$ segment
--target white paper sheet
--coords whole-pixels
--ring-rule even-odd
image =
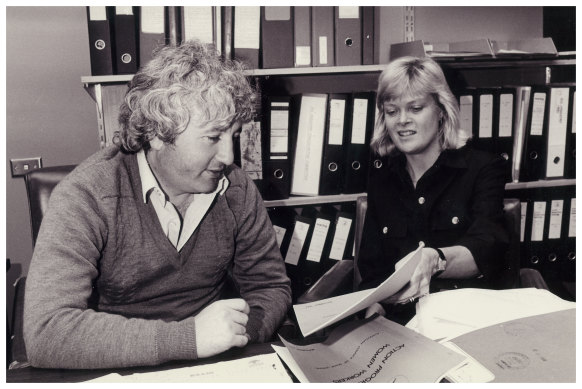
[[[391,296],[400,290],[410,279],[421,258],[421,247],[410,253],[399,262],[402,264],[392,275],[376,288],[365,290],[304,304],[298,304],[293,306],[299,326],[303,335],[307,336],[361,310],[366,308],[375,303],[383,300]]]

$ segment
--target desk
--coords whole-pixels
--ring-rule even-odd
[[[137,367],[117,369],[80,370],[58,369],[42,369],[30,367],[6,371],[6,383],[50,383],[61,382],[70,383],[81,382],[97,378],[112,373],[118,373],[122,375],[137,373],[142,373],[194,366],[254,356],[260,354],[275,353],[270,344],[283,345],[279,342],[269,343],[252,344],[242,348],[234,348],[218,355],[214,357],[191,361],[179,361],[169,362],[159,366]]]

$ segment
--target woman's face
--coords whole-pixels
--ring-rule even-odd
[[[385,126],[391,139],[398,150],[407,155],[429,154],[433,152],[440,153],[440,146],[438,137],[439,121],[442,115],[441,111],[432,96],[423,95],[417,96],[406,94],[397,99],[384,102],[384,114]]]

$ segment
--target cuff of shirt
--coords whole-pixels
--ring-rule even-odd
[[[156,337],[158,356],[160,363],[172,360],[189,360],[198,358],[196,344],[196,340],[194,318],[188,318],[179,322],[166,322],[160,321],[156,331]]]

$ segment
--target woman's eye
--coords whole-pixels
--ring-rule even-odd
[[[424,108],[421,106],[415,106],[411,107],[412,112],[416,112],[415,113],[419,112]]]
[[[385,114],[389,116],[394,116],[396,114],[396,110],[390,109],[388,110],[387,111],[386,109]]]
[[[220,139],[220,137],[218,136],[207,136],[207,138],[210,142],[215,143],[217,143]]]

